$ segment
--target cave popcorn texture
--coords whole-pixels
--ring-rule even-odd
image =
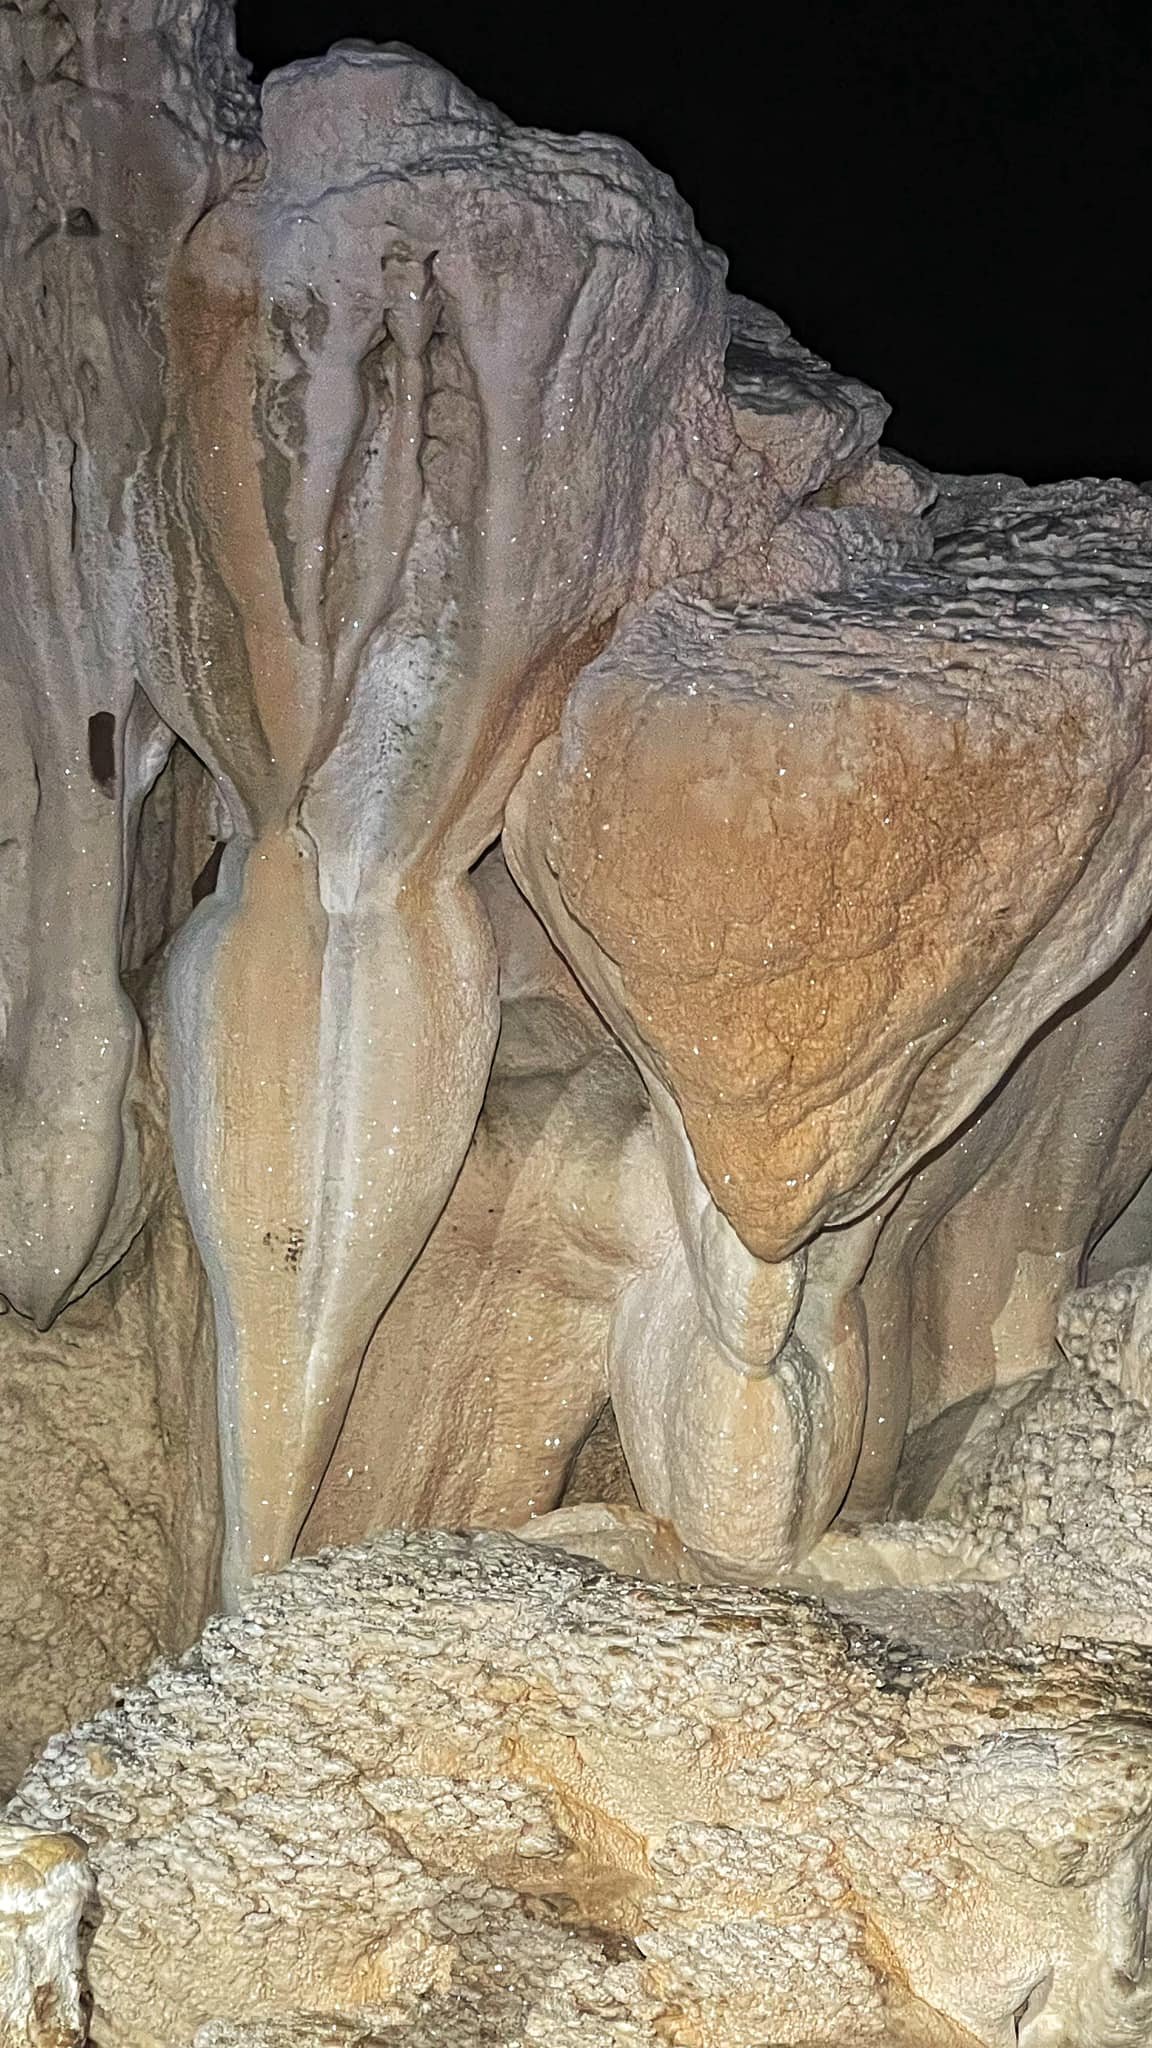
[[[734,296],[671,185],[622,142],[522,131],[412,50],[348,44],[251,89],[221,7],[75,0],[0,17],[3,312],[0,697],[0,1422],[0,1768],[8,1790],[39,1743],[193,1638],[213,1606],[242,1611],[107,1723],[124,1792],[90,1790],[79,1762],[104,1736],[59,1738],[16,1800],[61,1897],[27,1887],[4,1958],[14,2044],[35,2039],[37,1914],[52,1999],[74,2001],[83,1882],[56,1836],[93,1847],[104,1916],[91,1949],[102,2042],[308,2040],[380,2023],[400,2039],[664,2040],[695,2048],[847,2038],[1112,2043],[1143,2026],[1149,1707],[1141,1622],[1150,1099],[1152,500],[1130,484],[930,476],[883,445],[885,401],[807,352],[772,313]],[[130,1870],[122,1832],[152,1794],[148,1745],[231,1639],[255,1700],[302,1684],[331,1598],[343,1632],[327,1684],[354,1722],[361,1665],[344,1589],[383,1600],[395,1567],[412,1602],[469,1583],[498,1643],[576,1587],[643,1696],[662,1615],[793,1643],[821,1717],[844,1685],[869,1695],[860,1742],[889,1804],[784,1774],[730,1824],[736,1726],[757,1708],[765,1672],[734,1668],[687,1747],[721,1743],[725,1792],[698,1798],[689,1757],[652,1812],[656,1706],[604,1777],[582,1753],[581,1680],[560,1669],[531,1709],[588,1784],[586,1807],[515,1741],[474,1812],[436,1687],[410,1704],[432,1747],[406,1763],[431,1828],[495,1830],[449,1908],[381,1791],[364,1851],[399,1913],[290,1940],[280,1904],[222,1910],[217,1949],[183,1951],[178,1931],[216,1850],[181,1833]],[[213,1842],[242,1814],[227,1886],[275,1892],[260,1798],[192,1716]],[[860,1830],[895,1888],[841,1911],[830,1871]],[[587,1581],[513,1537],[544,1532],[632,1573]],[[700,1591],[785,1578],[872,1635],[864,1648],[795,1597]],[[332,1563],[328,1546],[437,1523],[507,1532],[496,1542],[391,1536]],[[130,1933],[155,1882],[166,1899],[155,1986]],[[479,1996],[502,1911],[517,1930],[501,2009]],[[322,1805],[276,1838],[314,1827],[321,1869],[352,1819]],[[235,1943],[268,1937],[268,1972],[243,1993]],[[534,1815],[506,1856],[503,1801]],[[391,1707],[372,1725],[395,1790]],[[634,1582],[665,1575],[683,1588],[679,1610]],[[974,1934],[966,1912],[1000,1916],[1003,1945]],[[477,1668],[464,1705],[483,1722],[488,1676]],[[798,1760],[807,1708],[780,1705]],[[252,1645],[291,1622],[269,1669]]]

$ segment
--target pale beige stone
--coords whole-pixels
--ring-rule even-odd
[[[206,1287],[172,1187],[120,1265],[42,1334],[13,1314],[0,1319],[0,1793],[7,1792],[47,1735],[98,1709],[117,1684],[134,1680],[158,1652],[181,1650],[193,1639],[216,1597],[220,1528],[215,1433],[212,1326]]]
[[[80,1920],[92,1894],[92,1880],[82,1843],[64,1834],[42,1833],[0,1821],[0,2048],[80,2048],[88,2033],[83,2001]]]
[[[899,1198],[918,1163],[964,1125],[1045,1020],[1097,980],[1142,932],[1148,889],[1149,516],[1141,494],[1120,487],[1057,500],[953,545],[971,583],[924,576],[778,608],[724,607],[665,594],[637,612],[574,687],[557,737],[539,748],[510,805],[504,840],[517,878],[647,1080],[661,1169],[681,1241],[626,1296],[613,1338],[613,1404],[638,1497],[713,1567],[755,1578],[797,1559],[830,1523],[855,1478],[879,1507],[889,1497],[907,1415],[911,1367],[895,1309],[866,1334],[860,1279],[898,1244],[920,1194]],[[1068,1146],[1105,1226],[1131,1193],[1148,1062],[1128,1049],[1140,1015],[1122,992],[1099,1087],[1114,1186],[1093,1178],[1090,1144]],[[1007,1287],[992,1318],[972,1317],[971,1342],[1029,1343],[1024,1302]],[[1029,1250],[1018,1207],[1012,1234],[1000,1229],[987,1269]],[[1050,1314],[1064,1275],[1050,1255],[1043,1278]],[[1072,1134],[1078,1097],[1059,1096]]]
[[[133,512],[139,480],[158,444],[163,413],[162,367],[152,326],[169,256],[218,189],[246,88],[228,39],[214,36],[215,8],[142,1],[114,9],[81,0],[74,6],[7,10],[0,25],[0,71],[5,89],[0,214],[4,357],[0,463],[0,600],[5,620],[0,692],[4,745],[0,768],[0,1294],[41,1326],[117,1260],[145,1218],[132,1099],[141,1053],[139,1022],[120,980],[121,940],[140,805],[174,740],[141,687],[140,628],[157,595]]]
[[[134,1133],[136,1185],[144,1190],[148,1219],[120,1260],[41,1333],[15,1312],[0,1320],[0,1792],[7,1792],[45,1737],[103,1704],[117,1684],[134,1680],[158,1652],[181,1650],[194,1638],[218,1596],[220,1517],[214,1378],[215,1346],[209,1293],[176,1190],[166,1129],[163,1037],[157,1012],[156,975],[165,947],[191,908],[211,846],[215,812],[207,776],[186,749],[176,745],[142,806],[122,951],[122,977],[143,1022],[146,1056],[138,1059],[127,1101]]]
[[[1012,1383],[969,1397],[908,1438],[893,1515],[909,1517],[828,1533],[788,1582],[825,1599],[836,1613],[936,1655],[961,1656],[1008,1644],[1027,1657],[1030,1645],[1084,1640],[1104,1662],[1116,1646],[1152,1643],[1152,1270],[1129,1270],[1068,1297],[1061,1307],[1051,1363]],[[604,1542],[602,1533],[578,1534],[579,1548]],[[636,1559],[643,1555],[638,1536],[632,1536]]]
[[[522,1538],[580,1556],[589,1557],[622,1576],[652,1582],[698,1586],[707,1582],[707,1574],[670,1525],[641,1510],[617,1503],[566,1505],[529,1523],[517,1532]]]
[[[1021,1639],[1052,1642],[1074,1635],[1118,1643],[1152,1641],[1152,1270],[1132,1269],[1069,1296],[1061,1306],[1051,1360],[1044,1369],[961,1405],[950,1443],[944,1431],[947,1413],[933,1428],[910,1437],[897,1491],[896,1512],[924,1516],[923,1522],[892,1524],[896,1576],[906,1573],[903,1559],[936,1545],[950,1531],[958,1556],[992,1585],[992,1595]]]
[[[1152,1771],[1148,1662],[1139,1651],[971,1659],[938,1666],[841,1627],[794,1594],[646,1585],[509,1536],[403,1535],[301,1562],[257,1582],[241,1616],[212,1622],[197,1653],[73,1735],[52,1743],[9,1809],[22,1824],[73,1830],[87,1846],[101,1897],[89,1958],[96,2037],[108,2048],[175,2048],[191,2043],[322,2041],[362,2038],[391,2023],[411,2026],[411,2043],[526,2041],[537,2048],[745,2048],[755,2043],[942,2042],[1119,2048],[1145,2028],[1152,1991],[1141,1951]]]
[[[157,1021],[137,970],[163,960],[174,1164],[213,1300],[228,1593],[293,1546],[331,1457],[374,1326],[435,1228],[479,1115],[497,1031],[496,953],[470,869],[498,833],[506,791],[624,605],[675,579],[706,592],[794,593],[917,558],[927,547],[923,492],[881,476],[882,399],[807,353],[773,315],[734,299],[669,183],[622,143],[521,131],[413,51],[353,44],[272,78],[255,104],[221,10],[72,0],[51,14],[9,15],[0,52],[10,90],[3,248],[19,288],[7,294],[6,564],[15,638],[0,678],[14,743],[3,763],[6,859],[0,1208],[0,1286],[41,1328],[122,1256],[155,1204],[138,1133]]]
[[[500,958],[501,1032],[480,1122],[448,1204],[411,1275],[388,1308],[370,1344],[338,1445],[300,1542],[305,1552],[400,1524],[513,1527],[560,1500],[570,1466],[608,1398],[609,1335],[616,1302],[645,1259],[652,1222],[630,1199],[621,1171],[625,1143],[648,1119],[647,1101],[635,1068],[590,1008],[510,878],[497,851],[482,864],[475,883],[492,920]]]

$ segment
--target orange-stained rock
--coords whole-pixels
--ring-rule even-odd
[[[774,316],[728,296],[723,268],[667,179],[621,142],[523,131],[413,50],[351,43],[249,89],[225,10],[154,0],[63,0],[49,12],[9,10],[0,26],[6,346],[0,581],[10,603],[0,691],[10,743],[0,763],[4,890],[0,906],[0,1295],[43,1327],[121,1255],[150,1210],[133,1116],[148,1077],[129,975],[139,956],[164,947],[173,1155],[214,1308],[229,1598],[250,1573],[289,1554],[328,1463],[374,1326],[436,1226],[479,1114],[498,1029],[495,950],[469,871],[499,833],[505,795],[624,605],[677,578],[707,592],[804,590],[911,559],[928,545],[919,506],[872,491],[813,508],[819,489],[866,473],[887,409],[877,394],[806,353]],[[211,777],[213,817],[194,891],[181,873],[139,874],[140,810],[177,737]]]
[[[1049,1017],[1094,984],[1141,933],[1151,896],[1147,501],[1129,487],[1085,487],[1014,514],[1008,504],[999,536],[957,538],[950,574],[911,576],[779,607],[723,606],[667,593],[634,613],[572,691],[558,737],[538,749],[510,805],[505,840],[514,874],[645,1077],[686,1265],[680,1278],[637,1280],[652,1296],[614,1340],[613,1403],[639,1498],[714,1567],[754,1576],[797,1557],[836,1513],[855,1477],[890,1491],[910,1396],[910,1362],[884,1320],[865,1331],[860,1279],[899,1241],[901,1191],[928,1153],[927,1176],[947,1174],[947,1145]],[[1103,1113],[1116,1140],[1144,1086],[1145,1061],[1127,1062],[1120,1016],[1111,1059],[1119,1079]],[[1132,1165],[1100,1199],[1102,1229],[1132,1193]]]
[[[173,260],[161,311],[170,403],[139,513],[157,573],[146,633],[151,699],[212,769],[228,818],[218,886],[173,947],[168,976],[175,1148],[182,1189],[214,1292],[230,1589],[289,1554],[329,1460],[374,1326],[434,1228],[476,1126],[498,1028],[495,952],[468,871],[498,832],[505,795],[583,663],[604,644],[620,605],[676,575],[763,582],[771,537],[793,501],[771,458],[739,435],[723,379],[730,313],[721,270],[668,183],[623,145],[522,132],[414,52],[349,45],[268,81],[261,96],[261,172],[205,213]],[[848,397],[853,452],[876,436],[875,407]]]
[[[869,1327],[870,1379],[866,1448],[847,1504],[853,1517],[875,1515],[887,1506],[908,1416],[916,1428],[953,1402],[1046,1367],[1055,1338],[1057,1306],[1082,1272],[1099,1281],[1152,1254],[1152,1235],[1138,1195],[1152,1159],[1152,953],[1145,910],[1142,931],[1109,971],[1042,1024],[990,1100],[915,1174],[881,1238],[863,1287]],[[981,585],[1021,569],[1057,580],[1064,573],[1102,603],[1113,593],[1122,604],[1152,589],[1152,500],[1127,484],[1069,483],[1030,489],[1005,482],[969,526],[944,533],[937,558]],[[1000,481],[951,479],[972,489]]]
[[[539,751],[517,793],[508,837],[515,868],[541,910],[607,1013],[676,1096],[708,1190],[756,1254],[774,1260],[886,1192],[930,1130],[944,1137],[1054,1004],[1029,975],[1046,930],[1068,995],[1117,954],[1127,934],[1097,929],[1106,883],[1119,896],[1130,847],[1141,843],[1150,634],[1141,614],[1077,608],[1074,598],[983,600],[928,579],[761,612],[661,597],[640,613],[579,681],[558,736]],[[1074,920],[1083,924],[1077,965],[1062,958]],[[940,1089],[946,1046],[965,1073]],[[568,936],[575,925],[590,936],[586,951]]]

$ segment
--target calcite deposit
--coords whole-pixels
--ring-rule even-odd
[[[83,1914],[92,1902],[92,1879],[82,1843],[75,1839],[0,1821],[0,2043],[5,2048],[59,2048],[82,2039],[86,2031],[86,1996],[82,1981],[81,1926]]]
[[[904,2041],[923,2044],[1075,2041],[1082,2048],[1138,2040],[1152,2018],[1142,1945],[1152,1809],[1152,1718],[1143,1656],[1040,1653],[970,1663],[963,1675],[857,1637],[796,1595],[735,1589],[695,1594],[616,1578],[581,1561],[507,1538],[406,1534],[310,1559],[259,1583],[241,1616],[212,1623],[197,1652],[47,1751],[10,1808],[22,1824],[78,1832],[88,1845],[103,1910],[88,1953],[95,2039],[130,2048],[288,2039],[323,2042],[324,2009],[388,2038],[591,2048]]]
[[[522,130],[417,51],[352,42],[251,85],[223,0],[18,0],[0,11],[0,707],[0,1794],[0,2048],[76,2048],[94,2002],[97,2047],[782,2048],[807,2042],[1107,2048],[1152,2036],[1145,1951],[1150,1805],[1152,1525],[1152,496],[1128,481],[934,475],[885,444],[886,400],[737,295],[671,183],[620,140]]]

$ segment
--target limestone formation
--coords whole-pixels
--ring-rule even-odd
[[[1073,1634],[1120,1642],[1152,1643],[1152,1325],[1152,1268],[1131,1269],[1068,1298],[1062,1305],[1049,1367],[956,1406],[909,1440],[895,1511],[926,1517],[923,1522],[891,1524],[896,1541],[918,1544],[924,1532],[939,1540],[938,1520],[959,1534],[965,1550],[1021,1639],[1052,1642]]]
[[[1138,1214],[1130,1247],[1109,1246],[1110,1225],[1127,1211],[1146,1174],[1152,1131],[1145,1049],[1152,973],[1152,948],[1144,934],[1108,975],[1059,1014],[1030,1044],[999,1091],[953,1142],[917,1173],[886,1226],[862,1288],[869,1330],[871,1423],[868,1455],[856,1472],[850,1499],[854,1518],[866,1519],[888,1507],[908,1421],[916,1429],[956,1402],[1044,1369],[1051,1351],[1059,1306],[1091,1254],[1100,1278],[1152,1250],[1152,1231],[1140,1237]]]
[[[241,1617],[212,1622],[198,1651],[71,1736],[53,1741],[10,1809],[24,1825],[75,1831],[88,1847],[103,1908],[89,1952],[94,2035],[109,2048],[165,2048],[237,2038],[213,2023],[279,2022],[254,2039],[325,2039],[302,2019],[327,2012],[365,2030],[407,2021],[412,2037],[606,2048],[625,2042],[743,2048],[750,2042],[1064,2042],[1099,2048],[1140,2038],[1152,2000],[1142,1949],[1152,1765],[1149,1671],[1142,1654],[1028,1654],[948,1667],[889,1650],[788,1594],[649,1588],[512,1538],[406,1535],[301,1562],[257,1584]]]
[[[884,445],[886,401],[806,350],[775,314],[734,295],[671,184],[622,141],[522,130],[407,46],[348,43],[251,88],[222,0],[19,0],[0,11],[0,605],[0,1794],[34,1761],[0,1832],[0,2048],[80,2048],[89,1942],[96,2048],[896,2048],[1110,2048],[1152,2037],[1146,1930],[1152,1838],[1152,498],[1130,483],[931,475]]]
[[[6,1053],[6,1294],[42,1324],[120,1253],[142,1220],[130,1110],[140,1042],[118,957],[139,807],[177,733],[209,770],[219,799],[219,872],[167,959],[174,1153],[215,1309],[228,1586],[289,1553],[329,1457],[374,1323],[427,1239],[464,1156],[484,1091],[496,1031],[495,957],[467,870],[498,831],[507,789],[622,604],[677,576],[717,590],[769,588],[907,554],[919,513],[824,512],[825,537],[770,561],[773,533],[819,487],[860,466],[883,425],[883,402],[806,355],[771,316],[738,307],[732,392],[723,384],[730,315],[721,272],[668,183],[621,143],[522,133],[412,51],[348,46],[269,80],[256,111],[215,8],[153,20],[146,0],[106,20],[100,0],[75,0],[65,15],[10,17],[6,259],[23,280],[9,306],[8,472],[45,476],[38,519],[9,502],[11,602],[27,626],[5,672],[21,746],[7,764],[12,936]]]
[[[952,766],[888,813],[894,884],[865,851],[858,860],[873,899],[841,888],[843,825],[815,818],[818,796],[768,800],[762,869],[747,854],[752,791],[785,779],[743,760],[745,730],[772,750],[773,635],[837,634],[855,599],[754,616],[668,598],[646,608],[578,683],[560,740],[539,754],[511,808],[507,843],[523,884],[647,1077],[662,1161],[636,1111],[584,1170],[630,1224],[587,1339],[572,1349],[564,1325],[580,1311],[578,1199],[537,1151],[532,1216],[482,1257],[481,1295],[464,1301],[450,1248],[496,1212],[481,1164],[503,1085],[493,1084],[478,1143],[426,1257],[380,1327],[310,1541],[349,1537],[404,1516],[510,1522],[553,1505],[589,1408],[603,1397],[605,1308],[613,1302],[607,1360],[634,1481],[649,1508],[672,1517],[704,1562],[756,1577],[803,1553],[845,1498],[857,1521],[888,1506],[908,1417],[919,1423],[959,1395],[1032,1370],[1047,1355],[1057,1306],[1084,1254],[1128,1204],[1148,1165],[1143,867],[1126,852],[1128,829],[1143,837],[1145,669],[1144,593],[1152,557],[1146,498],[1115,485],[1025,493],[949,546],[980,567],[961,588],[941,578],[872,587],[845,674],[861,661],[864,716],[879,716],[868,681],[879,634],[898,678],[922,646],[927,685],[941,672],[941,745],[969,699],[952,696],[957,663],[987,662],[985,759],[1004,773],[998,839],[986,790],[966,801]],[[777,1222],[812,1190],[800,1171],[769,1177],[770,1142],[794,1142],[806,1031],[825,1173],[840,1171],[838,1204],[801,1222],[808,1241],[785,1267],[747,1257],[753,1235],[737,1148],[755,1160],[762,1204]],[[1048,744],[1068,699],[1036,696],[1035,665],[1071,659],[1067,686],[1079,691],[1087,646],[1116,639],[1097,672],[1102,734],[1119,709],[1111,678],[1123,676],[1112,793],[1100,806],[1074,752]],[[676,1092],[700,1105],[689,1149],[646,981],[627,1013],[588,939],[615,889],[607,946],[628,973],[644,946],[682,1005]],[[1087,827],[1078,851],[1063,796],[1032,781],[1025,751],[1012,765],[1000,742],[1010,645],[1018,666],[1017,739],[1038,714],[1037,745]],[[799,1060],[774,1053],[776,978],[755,969],[782,952],[781,929],[803,919],[783,1003],[812,990]],[[705,790],[691,721],[697,699],[718,760],[734,757],[729,841],[693,817]],[[591,890],[573,910],[550,876],[563,830],[551,790],[572,791]],[[853,980],[832,949],[820,984],[812,946],[832,931],[813,899],[814,846],[826,849],[846,946],[866,970]],[[857,1148],[884,1142],[892,1088],[912,1098],[880,1176],[834,1154],[836,1120]],[[640,753],[617,748],[610,710],[616,665],[636,663]],[[431,1407],[455,1414],[470,1377],[488,1422],[436,1439],[424,1432]],[[880,1080],[837,1094],[853,1058],[824,1015],[834,986],[833,1024],[881,1066]],[[830,787],[813,721],[816,689],[800,668],[811,760],[796,789]],[[892,990],[944,1020],[935,1052],[891,1003]],[[938,953],[952,907],[959,974],[992,971],[981,1003]],[[535,1003],[505,1010],[508,1058],[548,1012]],[[1050,930],[1023,846],[1043,860],[1058,913]],[[400,1394],[415,1354],[440,1360],[419,1375],[428,1392],[416,1408]],[[502,1457],[472,1455],[503,1405]],[[1038,852],[1042,830],[1062,847],[1075,888]],[[587,1398],[541,1363],[559,1343]],[[882,695],[904,743],[910,701],[894,686]],[[521,1370],[500,1326],[543,1347]],[[869,934],[887,915],[896,936],[886,968]],[[501,1268],[510,1259],[530,1299],[502,1298]],[[662,892],[651,852],[665,829],[670,887]],[[783,1348],[756,1332],[754,1315],[782,1317]],[[710,966],[734,910],[736,959]],[[1022,958],[1011,901],[1038,928]],[[411,1414],[410,1440],[393,1439],[385,1411]],[[592,716],[609,732],[597,757],[583,737]],[[782,852],[798,900],[778,906]],[[711,1151],[713,1207],[695,1171]],[[1079,745],[1094,745],[1096,713],[1085,709]],[[691,787],[658,778],[679,757]],[[1112,873],[1128,894],[1104,917]],[[589,1107],[577,1118],[590,1141],[602,1115]],[[744,903],[761,902],[761,924],[744,930]],[[542,1043],[530,1055],[536,1069],[557,1056]],[[570,1177],[577,1136],[561,1138]],[[1013,974],[997,985],[997,945]],[[566,1248],[542,1222],[550,1205]],[[517,1154],[507,1122],[499,1157]],[[828,728],[840,745],[834,693]],[[1091,762],[1107,778],[1106,745]]]
[[[897,1486],[894,1518],[849,1531],[831,1531],[788,1582],[824,1598],[841,1615],[936,1654],[1082,1640],[1119,1645],[1152,1644],[1152,1269],[1144,1266],[1073,1294],[1062,1304],[1052,1358],[1045,1368],[959,1402],[909,1437]],[[670,1582],[699,1583],[700,1574],[667,1533],[633,1510],[565,1510],[543,1520],[542,1538]]]
[[[1150,1158],[1147,1028],[1152,962],[1145,916],[1136,937],[1109,972],[1068,1003],[1035,1035],[1003,1085],[950,1145],[916,1175],[885,1230],[863,1289],[870,1334],[870,1388],[867,1451],[853,1482],[851,1511],[862,1520],[888,1506],[908,1418],[917,1426],[967,1394],[1023,1376],[1048,1363],[1059,1305],[1091,1258],[1099,1279],[1152,1254],[1152,1236],[1133,1214],[1134,1234],[1108,1248],[1108,1231],[1140,1190]],[[1021,573],[1074,578],[1077,588],[1104,601],[1110,593],[1148,591],[1152,574],[1152,509],[1146,496],[1126,485],[1074,484],[1008,492],[972,526],[941,541],[936,559],[960,567],[977,588],[992,588]]]
[[[607,1401],[610,1327],[619,1297],[649,1255],[654,1222],[633,1174],[623,1172],[625,1148],[643,1146],[648,1104],[635,1069],[587,1004],[514,885],[497,851],[477,870],[476,887],[491,917],[500,959],[501,1031],[483,1112],[457,1185],[414,1271],[385,1314],[371,1342],[339,1443],[301,1541],[307,1551],[404,1522],[421,1525],[514,1527],[560,1501],[571,1464]]]
[[[16,1312],[0,1319],[0,1795],[6,1795],[46,1733],[96,1709],[115,1684],[135,1678],[159,1651],[185,1649],[216,1602],[221,1531],[214,1389],[214,1340],[209,1293],[175,1186],[165,1130],[164,1064],[156,977],[166,944],[190,911],[212,843],[213,812],[206,775],[178,742],[143,807],[123,940],[123,977],[142,1022],[147,1055],[134,1079],[135,1170],[148,1198],[148,1220],[118,1263],[43,1332]]]
[[[81,1916],[91,1897],[91,1875],[79,1840],[0,1822],[0,2048],[67,2048],[83,2040],[87,2030],[82,1991]]]
[[[1140,1267],[1071,1294],[1061,1304],[1050,1358],[1039,1370],[969,1395],[910,1434],[897,1480],[891,1519],[827,1533],[785,1583],[818,1594],[844,1617],[939,1657],[1080,1640],[1152,1646],[1152,1267]],[[687,1586],[704,1584],[710,1574],[670,1526],[630,1506],[565,1506],[522,1531],[541,1542],[591,1557],[626,1575]]]
[[[220,1530],[211,1371],[211,1324],[206,1290],[173,1190],[116,1270],[46,1333],[36,1333],[14,1314],[0,1321],[0,1797],[6,1795],[47,1732],[96,1710],[116,1684],[136,1677],[160,1651],[186,1648],[215,1602]]]
[[[752,1577],[794,1561],[831,1522],[861,1465],[874,1486],[877,1460],[890,1492],[910,1397],[910,1362],[895,1333],[876,1323],[874,1372],[858,1286],[870,1261],[889,1257],[881,1227],[917,1165],[966,1123],[1045,1021],[1090,986],[1142,935],[1150,892],[1147,573],[1152,566],[1146,499],[1122,487],[1113,506],[1029,513],[969,545],[980,564],[965,580],[909,575],[796,605],[730,608],[669,594],[636,611],[572,689],[558,735],[538,749],[510,807],[505,839],[515,874],[646,1079],[686,1264],[680,1297],[670,1271],[638,1287],[613,1344],[613,1396],[628,1462],[644,1505],[673,1520],[691,1547]],[[1070,1142],[1070,1172],[1083,1174],[1082,1247],[1129,1199],[1131,1166],[1111,1195],[1099,1176],[1141,1100],[1148,1067],[1126,1046],[1140,1016],[1125,987],[1114,1001],[1096,1144]],[[936,1174],[968,1171],[964,1138]]]
[[[154,11],[91,7],[7,10],[0,35],[5,90],[0,128],[0,260],[4,272],[0,586],[5,622],[0,688],[6,744],[0,783],[3,1066],[0,1083],[0,1294],[41,1326],[120,1255],[143,1219],[132,1102],[140,1050],[138,1021],[120,980],[120,944],[140,802],[163,765],[173,737],[140,687],[138,632],[149,577],[132,510],[139,473],[159,443],[163,413],[161,365],[153,323],[168,256],[217,192],[233,150],[242,79],[224,41],[211,64],[200,63],[199,12],[162,4]]]

